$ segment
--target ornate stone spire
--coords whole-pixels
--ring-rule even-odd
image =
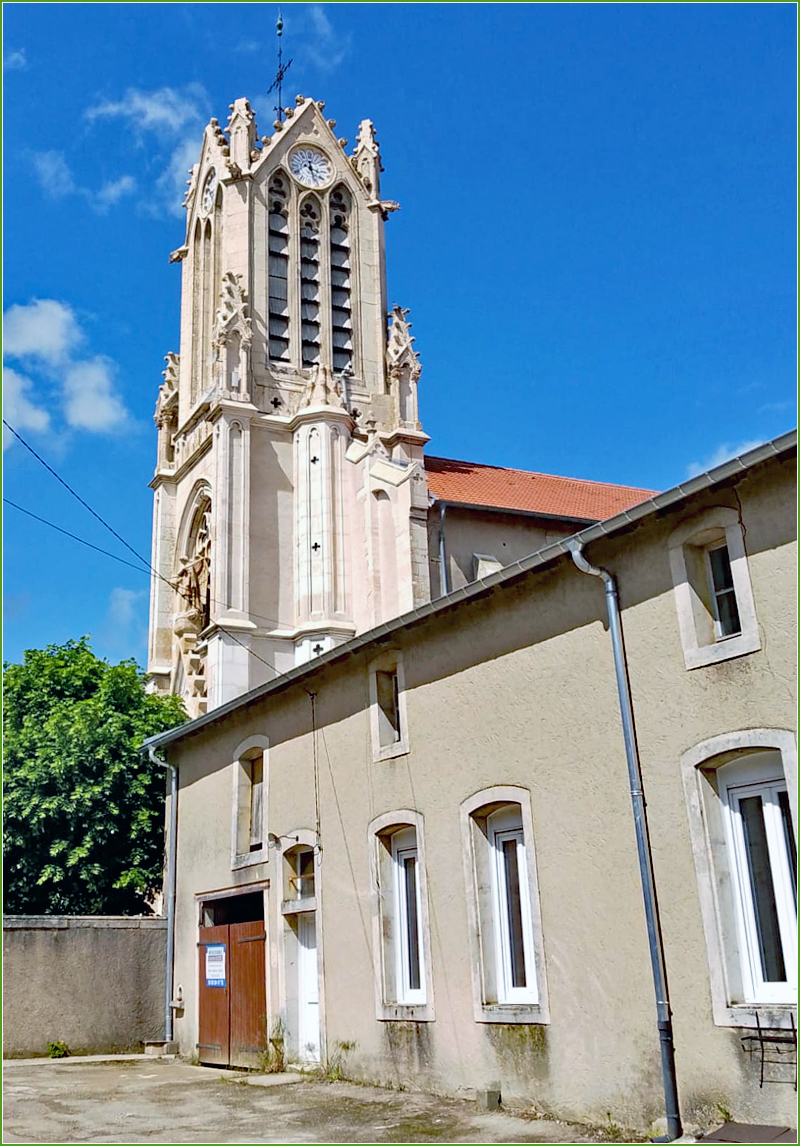
[[[231,112],[227,127],[230,139],[230,168],[235,168],[242,172],[249,171],[251,163],[251,153],[254,148],[257,137],[257,130],[255,116],[246,98],[239,98],[229,106]]]
[[[387,376],[390,390],[396,398],[399,420],[405,426],[417,429],[421,428],[418,419],[417,385],[422,369],[418,354],[413,349],[414,338],[410,332],[411,324],[407,321],[408,310],[395,305],[392,310],[386,353]]]
[[[380,198],[380,173],[383,169],[381,162],[378,143],[374,133],[374,127],[371,120],[366,119],[360,122],[357,140],[357,144],[353,157],[353,164],[356,170],[361,177],[367,189],[376,200]]]

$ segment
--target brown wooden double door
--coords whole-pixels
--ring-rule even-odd
[[[204,910],[204,920],[231,917],[225,922],[215,922],[200,926],[199,943],[199,1025],[198,1054],[201,1063],[229,1066],[258,1067],[266,1044],[266,937],[263,915],[263,898],[260,892],[257,897],[261,902],[260,918],[237,921],[236,914],[253,914],[256,906],[234,905],[219,900],[220,905],[208,905]],[[255,900],[256,896],[247,895],[240,899]]]

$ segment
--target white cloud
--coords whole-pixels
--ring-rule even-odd
[[[49,197],[59,198],[72,193],[76,190],[75,181],[62,151],[51,150],[32,155],[32,163],[36,174],[42,188]]]
[[[236,46],[236,51],[246,53],[253,53],[259,51],[261,47],[259,42],[252,40],[241,40]]]
[[[192,83],[179,89],[168,87],[147,91],[130,87],[119,101],[105,100],[86,110],[85,116],[90,122],[100,119],[120,118],[128,121],[136,128],[142,131],[149,130],[166,131],[176,134],[188,126],[202,121],[208,98],[202,85]]]
[[[83,338],[73,310],[66,304],[50,299],[35,299],[27,305],[14,304],[5,312],[3,326],[3,355],[15,358],[36,358],[53,367],[65,362]]]
[[[178,88],[166,87],[150,90],[129,88],[120,100],[105,100],[86,110],[85,117],[90,121],[120,119],[129,123],[140,138],[147,132],[153,132],[165,155],[167,146],[170,150],[166,164],[155,182],[156,195],[143,203],[143,209],[152,214],[160,214],[166,209],[177,216],[183,216],[182,205],[190,168],[198,161],[202,133],[210,100],[202,84],[191,83]],[[125,193],[133,189],[126,186]]]
[[[74,363],[67,370],[64,377],[64,412],[67,423],[74,428],[87,430],[91,432],[105,432],[120,428],[130,417],[122,399],[116,391],[113,378],[114,364],[110,359],[97,356],[91,359]]]
[[[11,368],[4,366],[2,371],[3,393],[3,414],[17,430],[47,431],[50,425],[50,416],[48,411],[32,401],[29,395],[35,385],[31,379]],[[15,441],[14,436],[3,426],[3,451]]]
[[[139,589],[131,589],[116,587],[111,591],[102,631],[102,637],[106,645],[113,650],[125,650],[128,656],[132,645],[146,646],[147,632],[149,592],[147,588]]]
[[[3,71],[24,70],[27,66],[27,56],[24,48],[15,50],[9,49],[3,53]]]
[[[141,617],[140,610],[148,598],[148,589],[132,590],[118,587],[113,589],[110,595],[107,618],[116,628],[127,629],[135,622],[141,623]]]
[[[182,217],[184,213],[182,204],[187,187],[190,170],[198,160],[200,149],[199,139],[188,138],[177,145],[173,151],[167,166],[157,180],[156,185],[159,192],[172,214]]]
[[[131,175],[124,175],[117,179],[105,182],[97,193],[86,192],[87,197],[94,210],[101,214],[105,214],[111,206],[119,202],[122,198],[135,192],[136,188],[136,181]]]
[[[735,457],[737,457],[762,444],[762,439],[749,439],[734,445],[726,443],[721,444],[709,455],[703,460],[690,462],[686,468],[686,477],[690,478],[708,471]]]
[[[314,4],[308,10],[311,22],[311,41],[305,44],[305,52],[313,63],[322,71],[328,72],[333,70],[343,62],[349,51],[351,37],[339,35],[334,29],[322,5]]]

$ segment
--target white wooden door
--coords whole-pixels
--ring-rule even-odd
[[[301,1061],[319,1062],[320,1058],[320,1046],[319,995],[315,913],[301,913],[298,918],[298,993],[299,1019],[298,1023],[299,1045],[299,1057]]]

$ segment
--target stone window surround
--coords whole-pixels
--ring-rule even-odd
[[[668,541],[670,562],[678,621],[686,669],[692,669],[751,653],[761,648],[742,526],[738,510],[728,506],[716,506],[692,517],[671,533]],[[725,638],[706,637],[698,631],[696,610],[702,607],[687,566],[687,547],[696,544],[699,549],[713,548],[713,541],[706,545],[701,536],[711,531],[722,532],[729,553],[733,584],[742,631],[737,635]],[[714,620],[709,617],[712,629]]]
[[[369,681],[370,724],[372,753],[372,758],[375,763],[409,753],[409,743],[404,674],[402,653],[398,650],[387,650],[368,664]],[[381,746],[380,741],[380,714],[378,709],[377,682],[376,674],[381,671],[386,672],[396,672],[398,687],[398,707],[400,738],[393,743]]]
[[[268,830],[269,778],[268,753],[269,749],[269,739],[263,735],[252,735],[240,743],[234,751],[231,766],[232,785],[231,790],[231,870],[237,870],[268,862]],[[239,838],[239,806],[243,776],[243,765],[246,753],[259,748],[263,754],[262,804],[262,847],[256,851],[243,853],[238,850]]]
[[[380,815],[368,824],[369,869],[372,892],[372,952],[374,972],[376,1015],[377,1021],[401,1021],[430,1022],[435,1020],[430,937],[431,930],[426,865],[424,818],[420,813],[409,809],[400,809]],[[394,872],[391,839],[393,832],[409,827],[414,828],[416,835],[421,924],[419,940],[422,948],[426,1002],[422,1004],[401,1004],[394,1001],[395,949],[394,903],[395,899]]]
[[[708,958],[713,1018],[715,1025],[723,1027],[754,1027],[756,1012],[763,1027],[787,1029],[797,1022],[797,1005],[792,1003],[776,1004],[733,1002],[730,984],[731,968],[739,960],[738,944],[734,944],[730,936],[733,929],[730,920],[726,921],[720,889],[720,876],[715,867],[715,861],[724,858],[726,845],[721,832],[715,833],[718,838],[712,843],[714,816],[710,814],[720,803],[710,781],[709,773],[751,751],[775,750],[780,753],[788,791],[795,834],[797,839],[797,749],[794,732],[781,729],[757,728],[725,733],[699,743],[681,755],[681,766],[691,843],[697,879],[698,894]]]
[[[460,806],[462,845],[466,892],[467,916],[474,1020],[481,1023],[548,1024],[550,1020],[541,914],[530,793],[528,789],[510,784],[483,789],[464,800]],[[490,843],[475,820],[478,814],[486,815],[508,804],[519,804],[523,828],[538,997],[538,1003],[500,1003],[489,1001],[490,983],[496,958],[494,929],[482,925],[479,892],[479,869],[490,862]],[[479,853],[478,848],[485,850],[484,857]]]

